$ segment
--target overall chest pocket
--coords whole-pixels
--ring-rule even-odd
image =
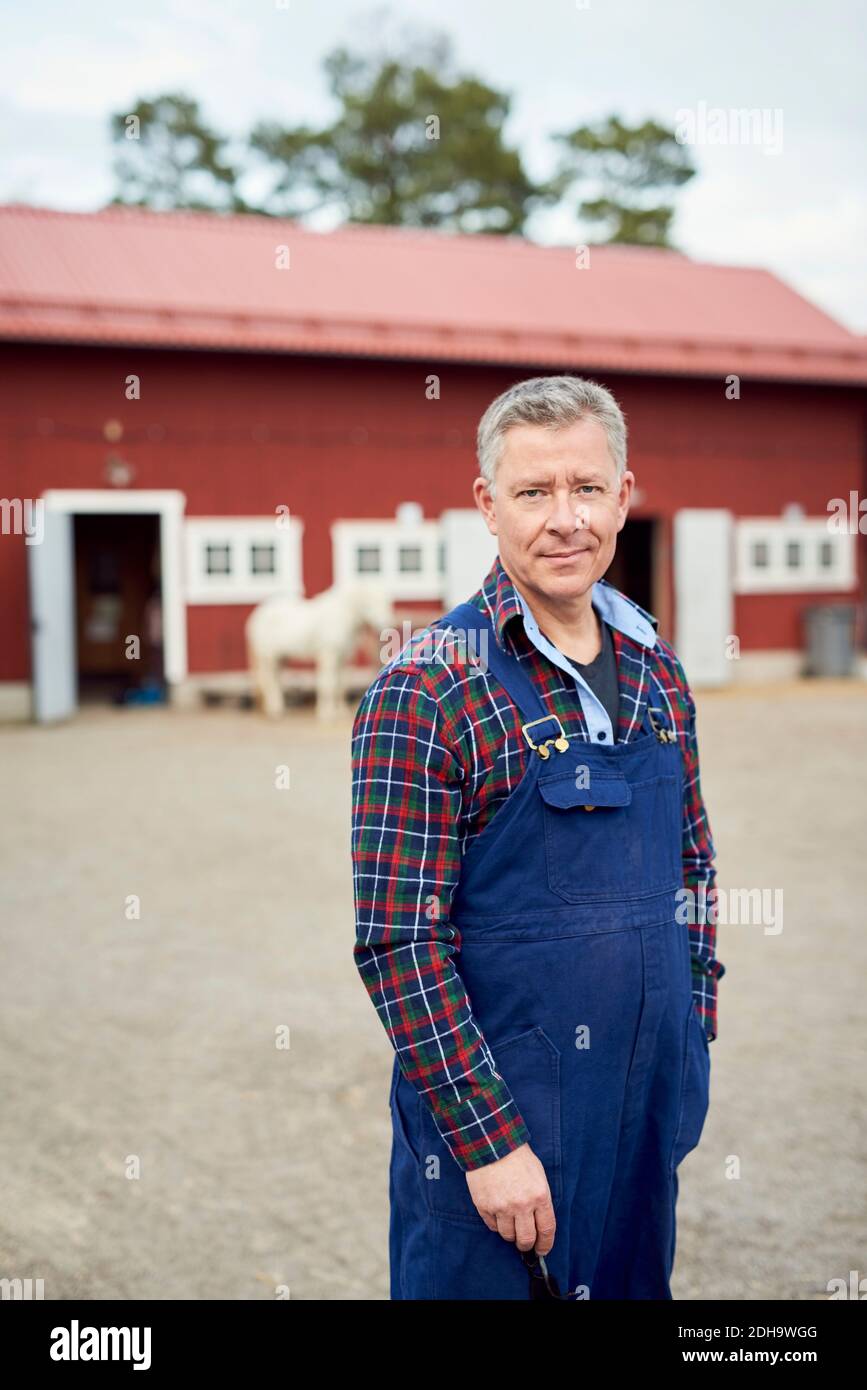
[[[530,1134],[530,1145],[544,1167],[555,1206],[562,1200],[562,1181],[560,1086],[560,1052],[541,1027],[537,1026],[497,1043],[489,1043],[497,1069],[507,1083]],[[429,1211],[443,1220],[476,1226],[484,1226],[470,1194],[464,1171],[457,1165],[439,1133],[430,1111],[420,1096],[418,1105],[422,1183]]]
[[[630,783],[621,772],[591,772],[588,786],[581,786],[574,770],[567,773],[539,778],[538,789],[541,795],[548,883],[554,893],[571,903],[588,903],[641,897],[679,886],[681,878],[682,792],[680,780],[673,772]]]

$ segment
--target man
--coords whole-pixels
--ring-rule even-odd
[[[392,1299],[525,1299],[536,1294],[603,1299],[671,1298],[678,1163],[699,1141],[709,1100],[709,1042],[717,1032],[715,929],[705,909],[715,884],[714,848],[700,790],[694,702],[678,657],[656,632],[657,620],[604,580],[628,511],[635,476],[626,469],[626,423],[612,394],[590,381],[560,375],[519,382],[492,402],[480,421],[474,497],[500,552],[481,588],[441,622],[410,641],[373,681],[357,710],[352,733],[356,964],[393,1045],[390,1260]]]

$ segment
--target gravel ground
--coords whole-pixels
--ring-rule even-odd
[[[237,710],[88,709],[66,726],[0,728],[5,905],[3,913],[0,1276],[45,1279],[45,1298],[275,1299],[386,1299],[390,1046],[354,968],[349,819],[349,710],[339,724],[321,729],[304,709],[276,724]],[[697,695],[703,787],[718,851],[719,885],[784,890],[784,927],[777,935],[756,926],[720,925],[720,1036],[711,1046],[711,1109],[700,1147],[681,1164],[675,1299],[824,1299],[829,1278],[867,1275],[867,1028],[865,1020],[867,941],[859,882],[867,807],[867,701],[861,685],[826,681]],[[289,768],[289,788],[274,786],[279,765]]]

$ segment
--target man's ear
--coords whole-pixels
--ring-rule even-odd
[[[473,486],[473,493],[476,504],[484,519],[490,533],[495,536],[498,534],[494,501],[491,497],[487,480],[481,476],[475,479]]]
[[[627,518],[632,498],[635,476],[630,470],[626,470],[621,481],[618,498],[618,503],[621,514],[618,519],[617,532],[621,531]]]

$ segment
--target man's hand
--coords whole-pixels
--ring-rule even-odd
[[[522,1251],[535,1250],[538,1254],[547,1255],[553,1247],[556,1223],[549,1185],[543,1165],[528,1144],[522,1144],[501,1159],[465,1173],[472,1200],[487,1227],[513,1243]]]

